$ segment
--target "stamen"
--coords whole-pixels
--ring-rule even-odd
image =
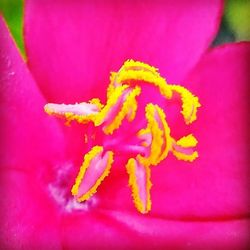
[[[147,121],[148,119],[148,124],[147,129],[149,129],[151,133],[152,137],[152,141],[150,147],[150,152],[148,156],[144,157],[140,155],[139,154],[138,158],[143,165],[148,165],[146,166],[152,165],[156,165],[159,163],[159,159],[162,154],[162,146],[164,145],[163,132],[160,128],[157,121],[155,116],[156,106],[151,103],[147,105],[145,109],[146,115]],[[139,134],[141,133],[140,131]]]
[[[117,87],[113,92],[111,96],[109,98],[106,105],[104,107],[99,113],[98,116],[95,117],[94,122],[95,126],[98,126],[101,125],[106,119],[107,121],[110,115],[110,114],[116,106],[118,103],[120,98],[120,102],[122,101],[121,98],[125,92],[126,89],[128,89],[128,85],[123,85],[118,87]]]
[[[89,103],[96,105],[100,111],[102,109],[104,105],[102,104],[99,98],[94,98],[90,100]]]
[[[179,146],[184,147],[194,147],[196,146],[198,142],[196,138],[191,134],[190,134],[186,136],[185,136],[178,140],[176,144]]]
[[[145,71],[149,71],[155,74],[155,75],[159,76],[158,69],[152,66],[151,66],[148,64],[130,59],[131,60],[127,60],[123,65],[121,69],[127,70],[132,69],[136,70],[136,69],[138,70],[143,69]]]
[[[114,114],[114,118],[108,125],[104,126],[104,132],[107,134],[112,134],[114,130],[118,129],[126,116],[129,122],[132,122],[135,117],[137,108],[136,96],[137,96],[140,94],[141,90],[141,88],[137,86],[127,94],[125,102],[124,101],[121,109],[118,114]]]
[[[97,115],[100,109],[100,104],[98,104],[96,100],[92,103],[85,103],[85,102],[73,104],[67,104],[69,105],[63,104],[58,104],[50,103],[46,104],[44,108],[45,112],[49,114],[49,115],[53,115],[58,117],[65,118],[69,122],[73,120],[75,120],[80,123],[86,123],[94,119],[95,115]]]
[[[168,99],[172,97],[172,92],[168,85],[166,81],[163,77],[161,77],[156,68],[144,63],[132,60],[127,60],[118,72],[111,72],[110,81],[107,92],[107,97],[109,98],[114,89],[122,84],[128,84],[130,85],[134,83],[138,84],[138,80],[140,82],[142,81],[146,83],[152,84],[159,88],[160,92],[164,97]]]
[[[84,156],[84,160],[71,190],[75,202],[87,201],[96,191],[100,184],[109,173],[113,160],[114,153],[119,157],[124,157],[127,161],[126,168],[129,175],[129,185],[132,190],[132,194],[136,208],[142,213],[146,213],[151,210],[150,189],[152,185],[150,181],[150,166],[155,166],[165,159],[170,150],[177,159],[187,161],[192,161],[198,157],[198,152],[193,149],[197,144],[196,138],[191,134],[183,137],[177,140],[171,137],[170,128],[166,120],[166,115],[164,110],[160,107],[152,103],[146,103],[147,98],[142,101],[142,109],[146,104],[145,111],[145,118],[135,119],[138,107],[137,98],[144,90],[148,90],[145,84],[149,84],[156,87],[160,95],[169,100],[175,94],[179,95],[182,102],[182,115],[187,126],[196,120],[197,111],[200,106],[199,99],[185,88],[178,85],[169,85],[163,77],[161,77],[157,69],[147,64],[132,60],[127,60],[123,65],[118,72],[112,72],[110,78],[110,83],[107,90],[107,101],[104,106],[98,98],[91,99],[88,103],[84,102],[71,105],[49,103],[44,107],[45,111],[50,115],[66,118],[68,123],[74,120],[80,123],[91,123],[83,134],[84,141],[87,147],[92,149]],[[129,122],[141,120],[127,133],[116,133],[112,136],[113,132],[120,128],[125,119]],[[138,130],[138,127],[145,123],[146,118],[147,126]],[[103,146],[92,146],[101,142]],[[101,129],[96,129],[99,125]]]
[[[142,213],[147,213],[151,208],[150,190],[152,185],[150,179],[150,170],[148,166],[145,166],[138,161],[133,158],[130,158],[126,166],[127,171],[129,175],[129,186],[131,187],[132,191],[132,195],[136,208]]]
[[[107,99],[109,99],[109,98],[113,92],[116,86],[115,87],[115,82],[117,74],[116,72],[111,72],[110,75],[110,83],[107,89]]]
[[[165,79],[160,76],[148,71],[140,70],[126,70],[119,72],[116,77],[116,82],[122,84],[122,83],[131,84],[136,81],[136,82],[141,81],[151,84],[152,84],[159,88],[160,93],[166,98],[169,99],[172,97],[172,92],[170,88],[169,88]]]
[[[141,145],[145,147],[149,147],[151,145],[152,141],[152,136],[151,132],[149,128],[145,128],[147,129],[141,129],[137,134],[138,138],[142,140]]]
[[[177,159],[191,162],[195,160],[198,156],[198,152],[193,150],[193,146],[194,148],[197,144],[197,141],[195,137],[191,134],[187,136],[185,136],[183,137],[176,142],[174,139],[172,145],[173,145],[172,149],[172,153],[174,154]]]
[[[109,175],[110,170],[113,160],[113,151],[107,151],[102,157],[103,147],[99,146],[96,146],[91,149],[91,151],[84,156],[84,161],[80,169],[79,173],[77,177],[74,185],[71,190],[72,194],[76,197],[79,202],[87,200],[95,193],[98,187],[104,179],[105,177]]]
[[[159,163],[167,157],[168,153],[170,150],[172,146],[171,142],[170,129],[166,121],[166,116],[163,110],[157,105],[155,105],[156,113],[156,114],[158,125],[163,132],[163,140],[164,142],[162,148],[162,154],[159,156],[158,161]]]
[[[182,110],[181,112],[184,118],[186,124],[190,124],[197,119],[196,113],[197,115],[197,109],[202,105],[200,105],[198,97],[195,96],[189,91],[185,88],[181,86],[177,85],[170,85],[170,87],[173,91],[177,93],[181,96],[182,104]]]

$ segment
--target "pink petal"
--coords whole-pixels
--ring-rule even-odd
[[[60,157],[63,152],[63,138],[58,126],[54,120],[50,118],[44,113],[43,108],[45,101],[29,72],[14,43],[1,17],[0,20],[0,68],[0,85],[1,99],[0,103],[1,113],[1,153],[1,167],[9,167],[17,169],[28,169],[36,171],[44,168]]]
[[[196,220],[228,220],[246,217],[249,212],[249,198],[247,190],[250,183],[248,176],[249,160],[247,153],[249,140],[247,130],[247,101],[247,86],[249,86],[248,70],[246,66],[249,65],[249,44],[242,43],[218,48],[213,50],[205,56],[190,78],[187,82],[194,84],[189,86],[200,98],[202,106],[198,112],[198,120],[191,126],[190,130],[199,141],[198,146],[199,158],[191,163],[180,161],[170,154],[167,159],[158,166],[151,169],[151,180],[153,185],[151,190],[152,206],[151,215],[175,219]],[[96,197],[99,201],[99,206],[103,208],[136,213],[130,196],[126,174],[122,167],[125,163],[121,162],[114,165],[113,170],[109,177],[100,188]]]
[[[249,220],[230,220],[214,221],[198,220],[194,221],[182,220],[173,220],[170,218],[163,218],[155,217],[149,214],[145,215],[134,213],[129,213],[124,211],[121,204],[120,211],[106,210],[99,211],[95,209],[93,212],[89,211],[77,214],[66,215],[63,219],[61,226],[62,244],[65,249],[75,249],[79,248],[102,249],[166,249],[167,246],[171,249],[246,249],[248,242],[248,232]]]
[[[119,223],[120,228],[123,228],[123,232],[129,229],[130,234],[127,232],[131,240],[132,249],[167,249],[165,248],[174,249],[244,249],[248,246],[249,240],[248,236],[249,232],[249,220],[214,221],[203,221],[198,220],[196,221],[174,220],[166,218],[160,218],[152,216],[147,216],[132,214],[124,212],[107,211],[106,214],[111,224]]]
[[[156,169],[152,173],[152,193],[153,213],[174,218],[185,218],[228,219],[245,217],[249,213],[250,201],[248,192],[249,182],[249,159],[248,155],[249,141],[248,107],[249,101],[248,93],[249,79],[248,74],[250,62],[250,43],[241,43],[233,45],[227,45],[211,50],[201,61],[186,81],[186,86],[199,96],[202,106],[198,112],[198,120],[191,126],[190,130],[198,140],[198,146],[199,158],[192,163],[182,162],[170,157]]]
[[[61,232],[63,249],[117,249],[116,246],[119,249],[126,249],[126,247],[131,246],[131,242],[133,242],[133,238],[128,237],[132,235],[128,229],[124,229],[124,226],[120,223],[114,222],[107,216],[95,210],[94,212],[89,211],[81,213],[76,213],[65,215],[63,218],[61,226]]]
[[[0,195],[0,211],[1,215],[0,238],[1,249],[61,249],[61,242],[59,236],[59,218],[59,214],[55,209],[45,192],[41,190],[38,184],[38,180],[34,178],[34,176],[29,175],[21,171],[11,170],[1,170],[1,178],[0,182],[1,186]]]
[[[125,60],[131,58],[149,63],[160,68],[161,73],[171,82],[178,82],[195,64],[200,56],[210,43],[217,30],[222,10],[222,1],[216,0],[204,2],[194,0],[190,1],[110,1],[97,2],[89,1],[41,1],[27,0],[25,6],[25,39],[29,66],[43,92],[49,101],[71,103],[87,100],[92,97],[99,97],[103,100],[106,94],[106,88],[109,81],[109,74],[111,70],[118,70]]]

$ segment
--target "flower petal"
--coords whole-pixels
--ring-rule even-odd
[[[28,169],[35,171],[40,167],[41,162],[48,164],[52,160],[58,158],[63,149],[63,140],[62,135],[56,122],[44,113],[43,108],[45,101],[29,72],[18,51],[6,27],[2,18],[0,16],[0,85],[1,99],[0,103],[1,115],[1,168],[6,167]],[[36,167],[34,170],[34,162]]]
[[[186,81],[188,88],[198,95],[202,106],[198,112],[198,120],[192,124],[190,129],[198,141],[198,145],[197,150],[199,154],[199,158],[191,163],[177,161],[170,157],[156,170],[152,172],[152,181],[154,185],[152,189],[152,209],[158,214],[165,214],[173,217],[198,218],[212,218],[216,219],[227,218],[237,218],[247,216],[249,213],[250,201],[248,192],[249,182],[249,159],[247,151],[249,147],[249,130],[248,110],[249,104],[248,91],[249,85],[250,43],[239,43],[241,44],[228,45],[213,49],[203,57],[201,61]]]
[[[120,248],[128,249],[127,247],[131,245],[132,238],[127,235],[128,230],[123,230],[124,226],[120,223],[112,221],[111,222],[109,217],[95,210],[92,212],[90,211],[79,213],[68,214],[64,216],[61,225],[61,233],[63,249],[116,249],[116,247]]]
[[[206,55],[187,81],[191,90],[199,96],[202,106],[198,112],[198,119],[190,127],[190,132],[197,138],[199,158],[191,163],[177,160],[173,155],[169,154],[168,158],[151,171],[151,181],[153,185],[151,190],[152,210],[149,214],[163,218],[194,220],[219,220],[236,219],[248,216],[250,202],[248,193],[249,181],[249,159],[246,152],[249,147],[247,116],[247,98],[249,82],[247,65],[249,65],[249,45],[244,43],[215,49]],[[99,206],[108,209],[120,210],[121,204],[123,209],[135,213],[127,185],[128,181],[123,170],[119,165],[124,167],[125,163],[117,163],[109,177],[99,190],[97,197],[100,201]]]
[[[119,223],[120,227],[123,227],[123,232],[130,231],[133,249],[167,249],[165,248],[174,249],[243,249],[247,248],[249,241],[248,235],[249,233],[249,220],[216,221],[195,221],[175,220],[159,218],[152,216],[145,216],[127,213],[126,212],[108,211],[106,214],[110,222]]]
[[[0,182],[1,186],[0,195],[0,208],[1,218],[0,235],[1,249],[61,249],[61,242],[59,236],[59,215],[46,193],[39,188],[36,179],[32,176],[21,171],[11,170],[5,170],[1,169],[1,178]]]
[[[249,232],[248,228],[249,220],[210,221],[205,221],[199,220],[195,221],[175,220],[164,218],[155,217],[149,214],[143,215],[138,213],[127,213],[129,212],[121,211],[106,210],[90,212],[90,211],[77,214],[66,215],[63,219],[61,228],[62,244],[65,249],[75,249],[80,248],[107,249],[200,249],[247,249],[249,238]]]
[[[93,97],[99,97],[103,100],[106,94],[106,88],[108,84],[110,71],[119,69],[125,60],[130,58],[148,63],[159,68],[162,75],[172,82],[178,82],[195,64],[200,56],[210,43],[217,30],[222,10],[222,0],[205,1],[190,1],[113,1],[98,2],[92,1],[51,1],[45,0],[41,1],[27,0],[25,4],[25,40],[29,66],[43,92],[50,101],[71,103],[88,100]]]

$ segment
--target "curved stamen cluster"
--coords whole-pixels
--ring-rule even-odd
[[[86,154],[78,175],[71,191],[78,201],[84,201],[88,199],[94,194],[104,178],[108,175],[115,156],[115,152],[124,150],[124,147],[131,151],[131,155],[127,161],[126,168],[129,175],[129,184],[132,190],[132,194],[136,208],[142,213],[150,212],[151,206],[150,190],[152,185],[150,179],[151,166],[155,166],[165,159],[170,151],[180,160],[191,161],[198,157],[198,153],[192,149],[198,144],[196,138],[191,134],[183,137],[178,140],[174,139],[171,135],[171,131],[166,119],[166,115],[163,108],[150,102],[145,107],[145,117],[147,124],[146,128],[142,128],[134,134],[137,142],[133,145],[113,145],[115,150],[110,150],[110,146],[95,146]],[[160,76],[157,69],[147,64],[131,60],[127,60],[118,72],[112,72],[109,86],[107,92],[107,101],[105,105],[101,103],[99,99],[93,99],[86,103],[79,103],[73,105],[57,104],[47,104],[44,109],[48,114],[66,118],[68,123],[74,120],[80,123],[87,123],[91,122],[95,127],[101,127],[103,132],[104,136],[109,136],[119,129],[125,119],[129,122],[133,122],[136,116],[138,106],[137,99],[143,90],[143,84],[150,84],[158,89],[160,94],[167,99],[171,99],[175,93],[179,96],[182,102],[182,114],[186,124],[190,124],[196,120],[196,116],[197,110],[200,106],[198,98],[182,86],[167,84],[166,80]]]

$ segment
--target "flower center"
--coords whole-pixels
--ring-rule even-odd
[[[151,200],[150,195],[151,183],[150,178],[151,166],[156,166],[165,159],[170,151],[178,160],[192,161],[198,157],[198,153],[193,149],[197,144],[196,138],[191,134],[184,136],[178,140],[173,138],[164,109],[156,100],[150,100],[150,93],[143,99],[145,89],[149,86],[159,93],[159,98],[166,100],[170,100],[176,95],[182,102],[182,113],[185,123],[188,125],[195,121],[197,110],[200,106],[198,98],[182,86],[167,84],[166,80],[160,76],[157,69],[147,64],[131,60],[127,60],[118,72],[111,72],[110,83],[107,90],[107,100],[106,104],[102,104],[99,99],[93,99],[88,102],[78,103],[71,105],[49,103],[45,106],[45,110],[48,114],[66,118],[67,123],[74,121],[94,127],[95,131],[102,134],[101,145],[95,144],[84,157],[84,160],[71,191],[77,202],[87,201],[97,190],[102,181],[108,176],[116,156],[126,157],[127,161],[126,167],[129,178],[129,184],[132,190],[132,194],[136,208],[143,214],[151,210]],[[92,140],[93,134],[85,132],[85,142]]]

